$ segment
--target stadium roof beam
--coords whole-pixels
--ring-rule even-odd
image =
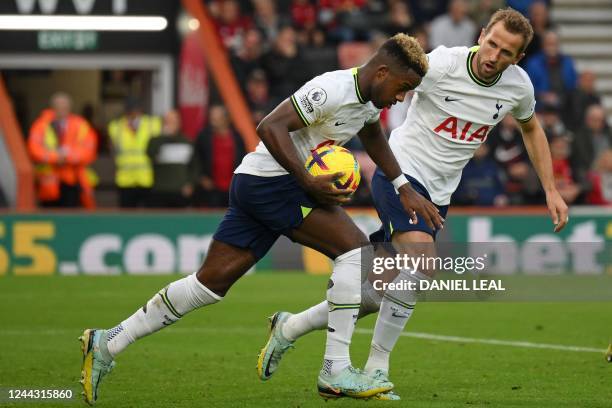
[[[42,15],[0,15],[0,30],[42,30],[83,31],[163,31],[168,25],[167,19],[162,16],[85,16],[63,15],[44,16]]]

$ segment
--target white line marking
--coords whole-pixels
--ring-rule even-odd
[[[606,349],[602,349],[590,347],[529,342],[525,341],[518,341],[494,339],[451,336],[419,332],[403,332],[400,336],[426,340],[460,343],[485,344],[491,345],[554,350],[561,351],[581,352],[606,353]],[[218,327],[215,328],[211,327],[206,328],[202,327],[173,327],[162,332],[170,334],[206,333],[217,334],[245,334],[249,335],[266,333],[263,329],[250,327],[228,327],[224,328]],[[52,336],[73,334],[78,337],[82,332],[82,328],[69,329],[63,328],[61,329],[26,329],[22,330],[10,329],[0,329],[0,336],[47,335]],[[363,334],[372,335],[374,330],[358,328],[354,330],[356,334]]]
[[[528,342],[524,341],[518,341],[478,338],[474,338],[454,336],[440,335],[428,333],[416,332],[403,332],[400,336],[429,340],[462,343],[470,343],[496,345],[505,346],[529,348],[545,349],[578,352],[588,352],[605,353],[606,349],[602,349],[587,347],[575,346]],[[356,329],[355,332],[362,334],[373,334],[373,330],[361,329]]]

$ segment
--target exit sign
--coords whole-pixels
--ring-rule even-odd
[[[97,49],[98,45],[98,33],[94,31],[39,31],[37,39],[38,49],[48,51],[59,50],[82,51],[88,51]]]

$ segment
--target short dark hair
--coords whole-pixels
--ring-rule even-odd
[[[418,42],[415,38],[403,33],[398,33],[384,42],[380,49],[393,58],[402,66],[413,70],[422,77],[425,76],[428,69],[428,63],[426,55]]]
[[[513,34],[520,34],[523,38],[523,45],[519,51],[519,52],[523,52],[532,40],[534,33],[531,25],[527,18],[517,11],[509,7],[508,8],[500,9],[492,15],[485,29],[485,33],[488,33],[494,25],[501,21],[503,23],[506,30]]]

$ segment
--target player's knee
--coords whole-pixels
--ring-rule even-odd
[[[224,273],[210,273],[206,268],[202,267],[198,272],[196,276],[199,282],[211,291],[220,297],[224,297],[232,286],[234,282],[232,279],[229,279],[228,275]]]
[[[348,234],[342,237],[345,239],[336,242],[336,247],[337,253],[342,254],[337,257],[339,257],[350,252],[354,250],[358,250],[363,247],[370,244],[366,236],[359,230],[359,233]]]
[[[359,304],[361,300],[361,248],[356,248],[337,257],[334,262],[334,271],[329,281],[328,288],[328,300],[341,304]]]

